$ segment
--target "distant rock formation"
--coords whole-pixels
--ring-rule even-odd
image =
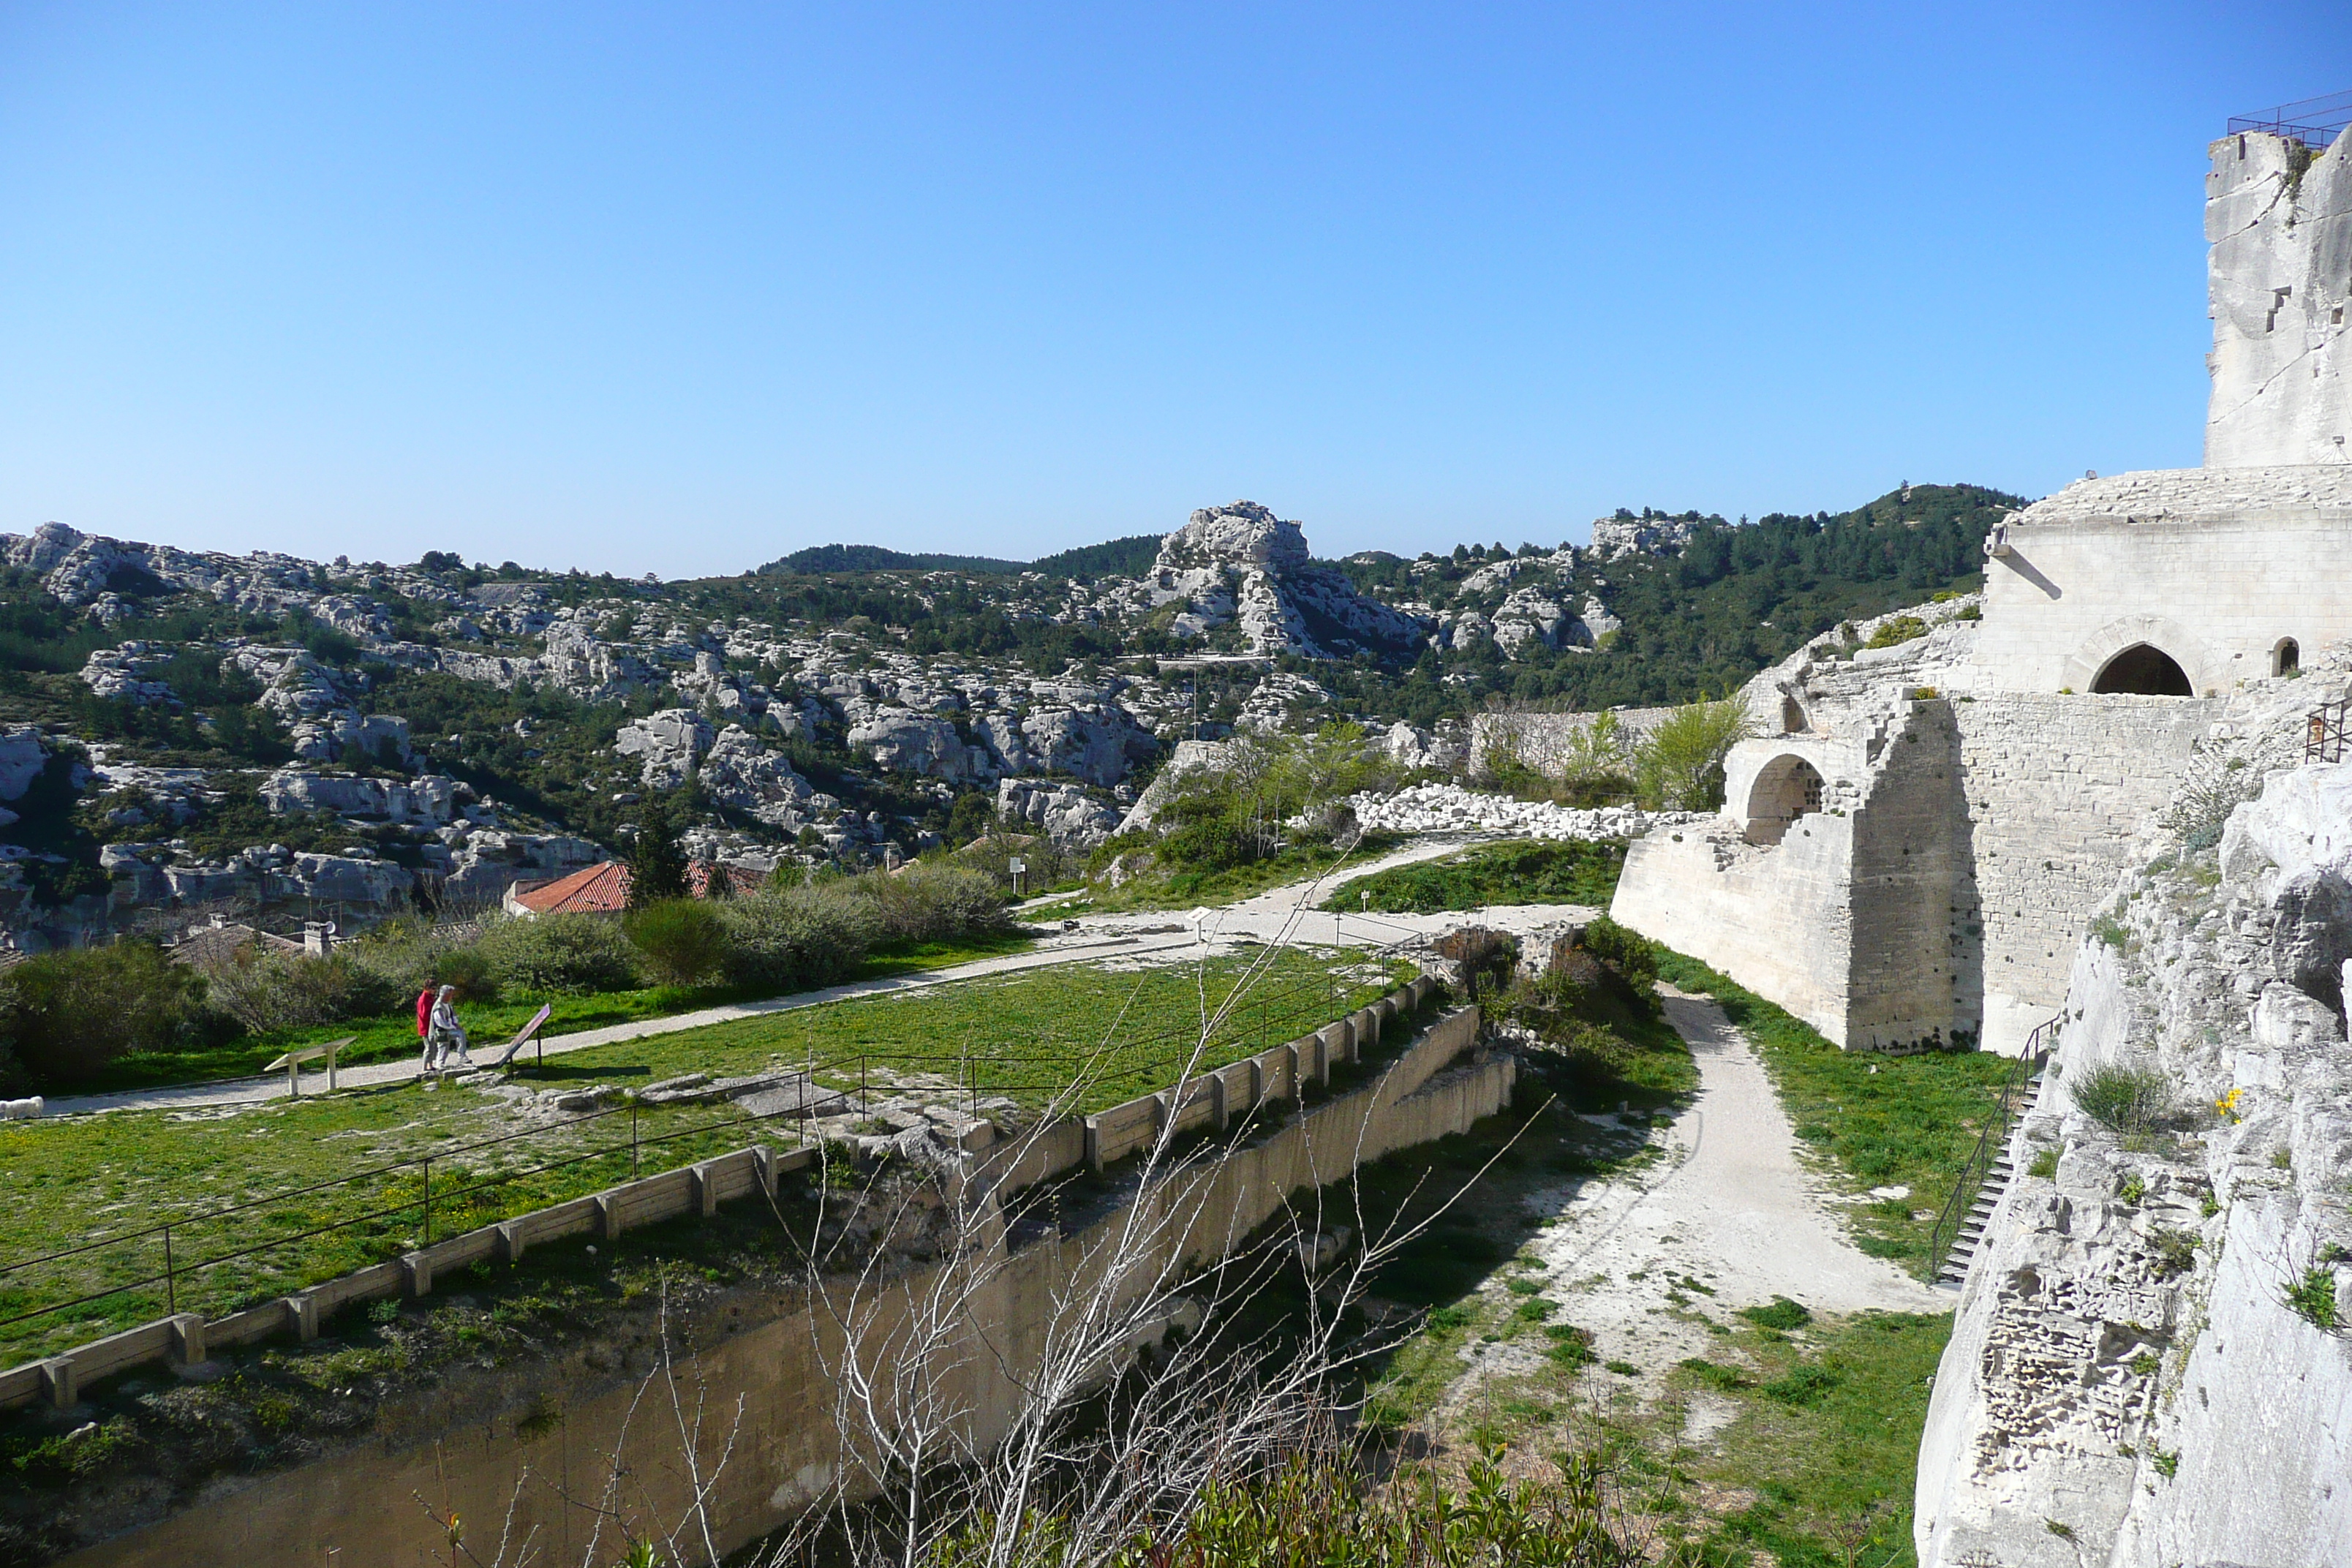
[[[1361,595],[1343,574],[1313,562],[1301,527],[1255,501],[1238,500],[1230,505],[1195,510],[1185,526],[1166,537],[1152,570],[1134,585],[1133,606],[1146,613],[1168,611],[1171,630],[1179,637],[1202,637],[1234,621],[1248,651],[1264,656],[1286,652],[1315,658],[1346,658],[1360,650],[1394,652],[1417,645],[1428,636],[1430,626],[1412,616]]]

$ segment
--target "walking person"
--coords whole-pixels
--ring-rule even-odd
[[[416,1031],[420,1040],[422,1055],[421,1069],[425,1076],[433,1076],[436,1071],[436,1046],[432,1028],[432,1020],[436,1000],[435,989],[429,984],[420,992],[415,1002]]]
[[[475,1065],[471,1059],[468,1039],[455,1013],[456,987],[445,984],[438,990],[431,1009],[427,1039],[427,1058],[437,1065],[427,1069],[447,1071],[460,1057],[469,1071]]]

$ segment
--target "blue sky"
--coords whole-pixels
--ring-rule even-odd
[[[0,24],[0,530],[45,522],[201,547],[411,561],[424,551],[669,576],[733,571],[832,539],[1020,557],[1180,523],[1191,507],[1249,496],[1304,521],[1318,553],[1575,539],[1618,504],[1746,512],[1846,508],[1903,481],[1969,479],[2041,495],[2081,473],[2197,463],[2204,399],[2203,148],[2230,114],[2352,87],[2352,8],[2137,5],[776,6],[18,4]]]

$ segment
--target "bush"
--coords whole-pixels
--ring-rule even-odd
[[[472,927],[453,928],[408,920],[391,921],[339,950],[339,955],[362,967],[389,989],[394,999],[386,1008],[412,1000],[424,989],[446,984],[456,987],[459,1002],[483,1004],[496,1000],[499,982]]]
[[[1760,1326],[1780,1331],[1790,1331],[1804,1327],[1812,1321],[1812,1314],[1802,1304],[1784,1296],[1776,1294],[1769,1304],[1738,1309],[1738,1315]]]
[[[304,953],[268,952],[250,947],[207,974],[208,999],[215,1009],[251,1032],[261,1033],[329,1024],[351,1017],[394,1011],[404,996],[388,978],[341,952],[320,958]]]
[[[883,940],[929,942],[1011,931],[1014,925],[997,881],[984,872],[968,868],[918,865],[896,874],[866,875],[849,885],[870,902]]]
[[[781,994],[835,983],[854,973],[881,933],[880,919],[871,901],[835,885],[776,890],[730,901],[719,910],[728,935],[723,973],[730,983]]]
[[[1586,927],[1581,940],[1584,949],[1616,971],[1638,994],[1654,1001],[1662,950],[1658,944],[1603,915]]]
[[[2160,1129],[2171,1112],[2171,1087],[2156,1069],[2104,1064],[2072,1079],[2071,1094],[2076,1108],[2095,1122],[2123,1137],[2137,1137]]]
[[[726,959],[729,944],[728,929],[717,906],[690,899],[669,899],[630,910],[623,921],[623,931],[658,978],[681,985],[691,985],[719,971]]]
[[[1879,625],[1864,646],[1873,650],[1895,647],[1927,637],[1929,627],[1919,616],[1899,614],[1890,617]]]
[[[2324,1331],[2334,1331],[2338,1323],[2336,1284],[2332,1271],[2325,1267],[2314,1267],[2305,1270],[2299,1280],[2290,1281],[2285,1291],[2287,1303],[2294,1311]]]
[[[1634,748],[1635,777],[1638,797],[1646,807],[1697,812],[1717,809],[1724,803],[1724,760],[1732,746],[1748,736],[1751,725],[1743,705],[1735,698],[1695,703],[1677,709]]]
[[[162,1051],[200,1043],[205,1033],[205,981],[194,971],[173,963],[151,942],[124,941],[105,947],[57,952],[30,958],[10,973],[5,996],[6,1032],[18,1062],[34,1081],[45,1089],[72,1085],[118,1057],[132,1052]]]
[[[637,953],[616,922],[591,913],[566,912],[525,919],[503,919],[488,927],[476,947],[495,980],[526,990],[543,993],[583,994],[631,988],[639,982]]]

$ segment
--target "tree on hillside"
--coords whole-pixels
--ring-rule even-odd
[[[627,902],[631,910],[642,909],[661,901],[688,896],[687,858],[679,841],[676,820],[667,798],[655,795],[646,800],[626,860],[632,876]]]

